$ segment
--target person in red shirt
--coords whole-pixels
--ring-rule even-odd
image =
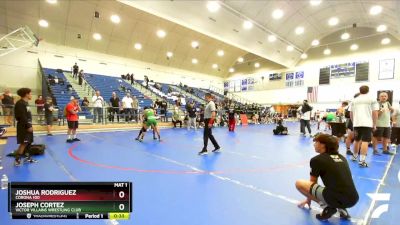
[[[35,100],[35,104],[37,108],[38,120],[39,124],[43,122],[44,106],[45,102],[41,94],[40,96],[39,94],[38,99]]]
[[[78,113],[79,111],[80,113],[81,109],[79,106],[79,100],[74,98],[75,97],[71,97],[71,101],[67,104],[65,109],[66,111],[66,115],[68,126],[68,138],[66,142],[69,143],[71,143],[75,141],[79,141],[81,140],[76,137],[76,131],[78,127],[78,122],[79,118]]]

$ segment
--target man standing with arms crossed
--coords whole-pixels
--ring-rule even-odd
[[[385,92],[381,92],[379,95],[379,107],[377,123],[377,127],[373,134],[372,142],[373,146],[373,154],[375,155],[379,155],[379,153],[377,149],[377,145],[378,139],[382,140],[383,149],[382,153],[386,154],[390,154],[390,151],[388,149],[388,145],[390,141],[391,132],[390,121],[390,115],[393,110],[390,103],[386,100],[388,100],[388,94]]]
[[[359,90],[360,90],[360,95],[352,101],[350,109],[350,117],[353,122],[354,132],[354,138],[355,138],[353,155],[351,159],[353,161],[357,161],[359,152],[360,152],[360,161],[359,163],[360,167],[368,167],[368,165],[365,161],[368,150],[368,145],[371,140],[371,133],[376,130],[376,124],[378,116],[379,105],[375,99],[368,95],[369,90],[369,86],[361,86]]]
[[[68,138],[66,142],[69,143],[71,143],[75,141],[79,141],[81,140],[76,137],[76,131],[78,127],[78,121],[79,117],[78,116],[78,112],[82,110],[80,109],[79,105],[79,101],[73,97],[71,97],[71,101],[66,106],[66,115],[68,126]]]
[[[206,92],[205,97],[206,102],[207,100],[207,104],[204,111],[204,115],[205,123],[203,136],[204,144],[203,149],[197,154],[202,155],[208,154],[207,147],[208,143],[208,139],[210,139],[213,144],[215,149],[211,152],[219,152],[221,148],[217,142],[212,134],[212,129],[213,125],[216,115],[216,108],[215,103],[211,100],[213,99],[211,94]]]
[[[98,123],[102,123],[103,115],[103,111],[102,113],[103,107],[102,109],[104,100],[102,96],[100,96],[100,91],[97,90],[95,94],[96,95],[92,97],[92,101],[94,109],[93,112],[94,112],[93,123],[96,123],[96,117],[99,118],[97,119]]]

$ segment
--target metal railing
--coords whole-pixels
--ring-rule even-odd
[[[115,107],[108,107],[110,106],[100,107],[80,106],[81,110],[78,114],[80,123],[85,124],[124,124],[131,123],[135,124],[143,122],[143,109],[139,108],[139,109]],[[14,109],[14,105],[4,105],[0,104],[0,125],[16,126],[17,122],[15,118]],[[35,105],[29,105],[28,107],[32,117],[31,124],[34,125],[46,125],[46,118],[43,107],[38,107]],[[65,115],[64,107],[53,106],[55,110],[51,114],[52,125],[56,125],[63,126],[67,123],[67,119]],[[168,122],[169,118],[167,115],[169,111],[167,111],[157,114],[158,119],[163,122]]]

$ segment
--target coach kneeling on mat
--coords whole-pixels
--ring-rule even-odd
[[[320,154],[314,157],[310,161],[311,172],[310,173],[310,181],[306,180],[300,180],[296,181],[296,187],[307,199],[299,204],[298,206],[302,208],[306,205],[310,206],[312,200],[318,203],[323,207],[325,207],[321,214],[317,214],[316,218],[320,220],[324,220],[328,219],[338,211],[339,211],[341,218],[346,219],[351,218],[346,209],[355,205],[358,201],[359,197],[352,178],[348,163],[345,157],[338,153],[339,144],[337,138],[333,136],[325,134],[319,134],[314,139],[314,145],[315,151]],[[318,177],[322,177],[321,178],[325,187],[318,184]]]

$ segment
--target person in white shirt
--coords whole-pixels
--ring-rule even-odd
[[[307,99],[306,101],[305,99],[303,102],[303,105],[299,107],[297,111],[299,112],[300,118],[300,130],[303,136],[306,136],[305,128],[306,126],[309,133],[309,136],[312,137],[310,123],[312,108],[308,103]]]
[[[391,154],[391,153],[388,149],[388,145],[390,141],[391,126],[390,121],[391,117],[390,116],[393,111],[393,109],[391,105],[388,101],[388,94],[385,92],[381,92],[379,95],[379,103],[378,101],[379,107],[377,123],[377,129],[374,131],[372,140],[373,148],[373,154],[378,155],[379,155],[377,148],[378,139],[381,139],[382,141],[383,150],[382,153],[387,154]]]
[[[371,140],[372,132],[376,130],[376,122],[377,122],[379,106],[376,100],[372,97],[368,95],[369,90],[369,86],[360,86],[360,95],[352,101],[351,106],[349,109],[350,113],[351,121],[353,122],[354,132],[354,139],[355,139],[353,152],[352,161],[357,161],[360,152],[360,161],[359,163],[360,167],[368,167],[368,165],[365,161],[368,149],[368,145]]]
[[[96,95],[92,97],[92,102],[94,115],[93,119],[93,123],[96,123],[96,117],[98,122],[98,123],[102,123],[103,118],[103,114],[102,109],[104,102],[104,100],[102,96],[100,96],[100,91],[97,90],[95,94]]]
[[[133,99],[131,97],[130,93],[126,93],[126,96],[122,99],[122,103],[125,115],[125,121],[128,122],[131,120],[132,120],[133,112]]]

